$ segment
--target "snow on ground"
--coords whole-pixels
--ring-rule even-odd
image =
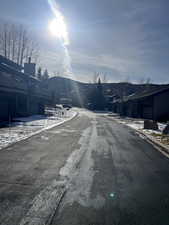
[[[140,130],[144,130],[142,131],[150,133],[152,132],[161,134],[163,129],[165,128],[166,124],[167,123],[158,123],[159,130],[155,131],[156,130],[150,130],[144,129],[144,121],[143,119],[139,119],[126,117],[120,117],[119,115],[115,114],[110,114],[112,118],[116,120],[121,123],[133,128],[133,129]]]
[[[144,120],[142,119],[138,119],[126,117],[120,117],[119,115],[115,114],[109,114],[113,119],[122,124],[124,124],[138,131],[140,131],[145,135],[151,139],[152,141],[156,141],[161,144],[166,145],[164,146],[169,147],[169,137],[167,136],[162,135],[162,132],[166,125],[166,123],[158,123],[159,130],[144,129]]]
[[[66,109],[60,110],[51,109],[47,111],[47,115],[36,115],[28,117],[16,118],[14,120],[15,122],[10,123],[7,127],[1,128],[0,129],[0,149],[6,147],[11,144],[27,138],[33,136],[31,135],[37,134],[45,130],[49,129],[65,122],[71,119],[76,116],[77,112],[73,110],[69,110],[67,111]]]
[[[110,114],[110,115],[113,119],[118,121],[119,123],[124,124],[128,126],[134,128],[132,129],[140,130],[138,129],[143,129],[144,125],[144,121],[140,119],[135,119],[127,117],[120,117],[119,115],[115,114]]]

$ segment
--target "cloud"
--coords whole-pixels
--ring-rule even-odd
[[[113,81],[121,79],[122,80],[130,76],[132,81],[140,80],[143,77],[151,77],[154,82],[169,82],[168,74],[169,70],[168,57],[169,59],[169,44],[168,40],[169,34],[169,28],[168,26],[169,20],[168,16],[169,4],[168,0],[117,0],[78,0],[74,1],[60,0],[56,0],[67,22],[69,31],[70,41],[69,51],[72,59],[72,67],[78,80],[89,81],[92,73],[97,70],[110,73],[110,77]],[[42,47],[41,58],[41,64],[48,68],[50,72],[61,70],[63,59],[62,51],[58,48],[58,43],[48,37],[49,35],[46,31],[47,22],[51,19],[52,15],[51,11],[46,1],[42,0],[34,1],[23,1],[19,5],[17,0],[2,0],[0,12],[2,18],[9,17],[15,21],[23,21],[34,26],[34,32],[38,33],[39,43]]]
[[[103,6],[101,1],[97,1],[97,10],[93,6],[93,1],[90,5],[88,1],[84,4],[80,1],[76,6],[76,11],[74,3],[69,7],[75,15],[72,17],[67,12],[68,18],[72,23],[70,29],[71,44],[70,47],[70,53],[72,60],[72,66],[78,80],[80,79],[88,81],[95,71],[107,72],[110,76],[110,80],[117,81],[126,79],[130,76],[132,81],[137,81],[144,77],[150,77],[155,82],[165,82],[169,81],[167,73],[169,69],[168,63],[169,51],[168,35],[169,33],[166,24],[168,24],[166,9],[168,5],[165,0],[159,1],[156,0],[142,1],[124,1],[117,0],[119,1],[108,1],[104,2],[105,12],[102,10]],[[72,19],[77,17],[79,18],[76,22]],[[81,10],[83,6],[83,13]]]
[[[135,62],[129,60],[115,57],[116,56],[106,54],[96,55],[93,56],[84,54],[77,52],[71,52],[71,54],[72,62],[78,64],[86,66],[89,65],[95,67],[97,71],[97,68],[102,67],[113,70],[116,70],[123,73],[124,72]]]

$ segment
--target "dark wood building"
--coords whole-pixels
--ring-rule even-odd
[[[125,98],[122,100],[117,100],[117,101],[113,103],[113,107],[114,111],[124,116],[139,118],[156,120],[157,121],[169,121],[169,86],[167,86],[167,87],[148,92],[143,92],[138,94],[134,94]]]
[[[28,74],[21,73],[22,68],[16,64],[9,60],[1,56],[0,57],[0,121],[8,120],[13,117],[20,116],[26,116],[36,114],[44,114],[44,108],[45,104],[50,104],[51,98],[51,94],[49,90],[45,87],[43,85],[40,81]]]

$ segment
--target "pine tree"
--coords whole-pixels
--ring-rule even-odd
[[[90,97],[89,97],[92,104],[94,110],[104,110],[105,106],[105,98],[103,92],[103,87],[101,81],[101,80],[102,79],[98,78],[97,82],[93,89],[94,90],[90,93]]]
[[[43,79],[46,80],[49,78],[48,70],[46,68],[43,75]]]
[[[100,77],[99,77],[97,85],[96,94],[95,106],[97,110],[104,110],[105,104],[105,100],[103,92],[103,88]]]
[[[40,66],[38,69],[37,76],[37,78],[40,80],[42,80],[42,70]]]

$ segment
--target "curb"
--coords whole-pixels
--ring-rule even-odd
[[[153,146],[156,145],[157,145],[159,151],[169,158],[169,148],[163,144],[159,142],[153,138],[149,135],[146,134],[140,130],[132,129],[134,130],[145,137]]]
[[[124,125],[132,129],[133,130],[139,135],[139,134],[145,137],[149,143],[153,145],[155,148],[156,146],[156,149],[168,158],[169,158],[169,147],[168,147],[161,143],[157,141],[149,135],[147,134],[146,134],[140,130],[135,129],[129,126],[124,123],[120,123],[118,120],[114,119],[111,117],[113,121],[115,121],[120,124]]]
[[[20,139],[21,140],[15,141],[13,142],[8,144],[7,146],[0,148],[0,151],[2,151],[8,148],[9,147],[13,146],[15,144],[28,139],[32,137],[34,137],[34,136],[46,131],[54,128],[63,124],[72,120],[76,117],[77,117],[79,113],[77,111],[76,114],[72,117],[71,117],[64,121],[59,122],[61,123],[55,124],[54,124],[46,128],[41,128],[43,129],[38,130],[27,136]]]

